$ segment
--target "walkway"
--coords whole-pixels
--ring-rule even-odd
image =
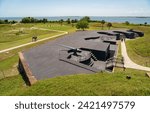
[[[123,58],[124,56],[125,66],[126,68],[130,68],[139,70],[150,71],[150,68],[149,67],[145,67],[137,64],[132,61],[128,56],[125,43],[123,40],[121,43],[121,49]]]
[[[24,44],[17,46],[6,49],[2,50],[0,50],[0,53],[8,52],[9,51],[23,47],[29,45],[33,44],[47,40],[53,38],[58,37],[63,35],[68,34],[68,32],[56,30],[51,30],[43,28],[37,28],[33,27],[30,29],[36,29],[45,30],[54,31],[61,32],[61,34],[52,36],[50,37],[39,40],[35,41],[37,42],[32,42]]]

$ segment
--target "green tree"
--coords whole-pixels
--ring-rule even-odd
[[[145,22],[144,24],[146,27],[147,23],[147,22]]]
[[[130,24],[129,21],[126,21],[125,24],[128,25]]]
[[[106,24],[105,20],[101,20],[103,21],[100,21],[102,28],[103,29],[105,22]]]
[[[77,19],[73,20],[71,20],[71,24],[73,28],[75,25],[76,22],[77,24]]]
[[[6,19],[5,21],[4,19],[4,23],[7,24],[10,22]]]
[[[75,20],[71,20],[71,23],[75,23]]]
[[[66,24],[70,24],[71,22],[70,18],[68,18],[66,22],[68,23]]]
[[[80,22],[79,20],[76,26],[77,29],[82,29],[83,31],[87,28],[89,28],[89,24],[88,21],[84,20],[80,20]]]
[[[38,20],[32,17],[26,17],[22,19],[21,22],[22,23],[34,23],[38,22]]]
[[[30,17],[30,22],[28,23],[36,23],[37,21],[38,20],[32,17]]]
[[[61,25],[62,27],[64,20],[62,19],[60,19],[59,22]]]
[[[22,23],[31,23],[31,18],[30,17],[26,17],[22,19],[21,22]]]
[[[71,19],[71,23],[77,23],[79,21],[77,19],[73,19],[72,21]]]
[[[109,30],[112,26],[112,23],[108,22],[110,23],[107,23],[107,26]]]
[[[81,19],[82,20],[86,20],[84,21],[90,22],[90,20],[91,22],[90,17],[86,16]]]
[[[0,24],[3,24],[5,22],[2,20],[0,20]]]
[[[77,23],[79,21],[76,19],[75,18],[74,23]]]
[[[2,20],[0,20],[0,24],[4,24],[5,22]]]
[[[49,21],[45,18],[44,17],[42,21],[44,24],[48,22]]]
[[[18,22],[14,20],[13,20],[9,22],[12,24],[14,24]]]

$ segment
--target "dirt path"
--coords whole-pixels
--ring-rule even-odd
[[[60,34],[49,37],[39,40],[35,41],[37,42],[32,42],[24,44],[17,46],[6,49],[0,51],[0,53],[8,52],[9,51],[19,48],[29,45],[43,41],[53,38],[58,37],[63,35],[68,34],[68,32],[56,30],[51,30],[43,28],[34,28],[36,27],[30,29],[32,29],[46,30],[52,31],[56,31],[62,33]]]
[[[123,40],[121,43],[121,47],[122,55],[124,58],[125,62],[125,66],[126,68],[130,68],[139,70],[150,71],[150,68],[149,67],[145,67],[137,64],[132,61],[128,56],[125,43]]]

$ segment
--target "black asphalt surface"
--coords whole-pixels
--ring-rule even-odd
[[[101,35],[97,33],[99,31],[80,31],[75,33],[69,34],[61,38],[56,39],[39,46],[32,48],[29,50],[23,52],[23,54],[28,64],[30,69],[35,77],[38,79],[42,79],[51,78],[57,76],[69,75],[76,74],[89,73],[93,73],[92,71],[70,64],[66,62],[60,61],[59,58],[60,50],[65,50],[67,49],[63,47],[58,44],[61,44],[78,48],[93,48],[104,51],[109,45],[109,43],[103,43],[102,40],[94,41],[92,43],[91,39],[90,41],[85,41],[85,38],[94,37],[98,37]],[[100,70],[104,70],[105,64],[105,62],[103,62]],[[114,45],[110,47],[114,50],[116,50],[117,47]]]

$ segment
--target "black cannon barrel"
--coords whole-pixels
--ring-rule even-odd
[[[69,49],[74,50],[80,51],[80,49],[73,47],[61,44],[58,44],[58,45]]]

